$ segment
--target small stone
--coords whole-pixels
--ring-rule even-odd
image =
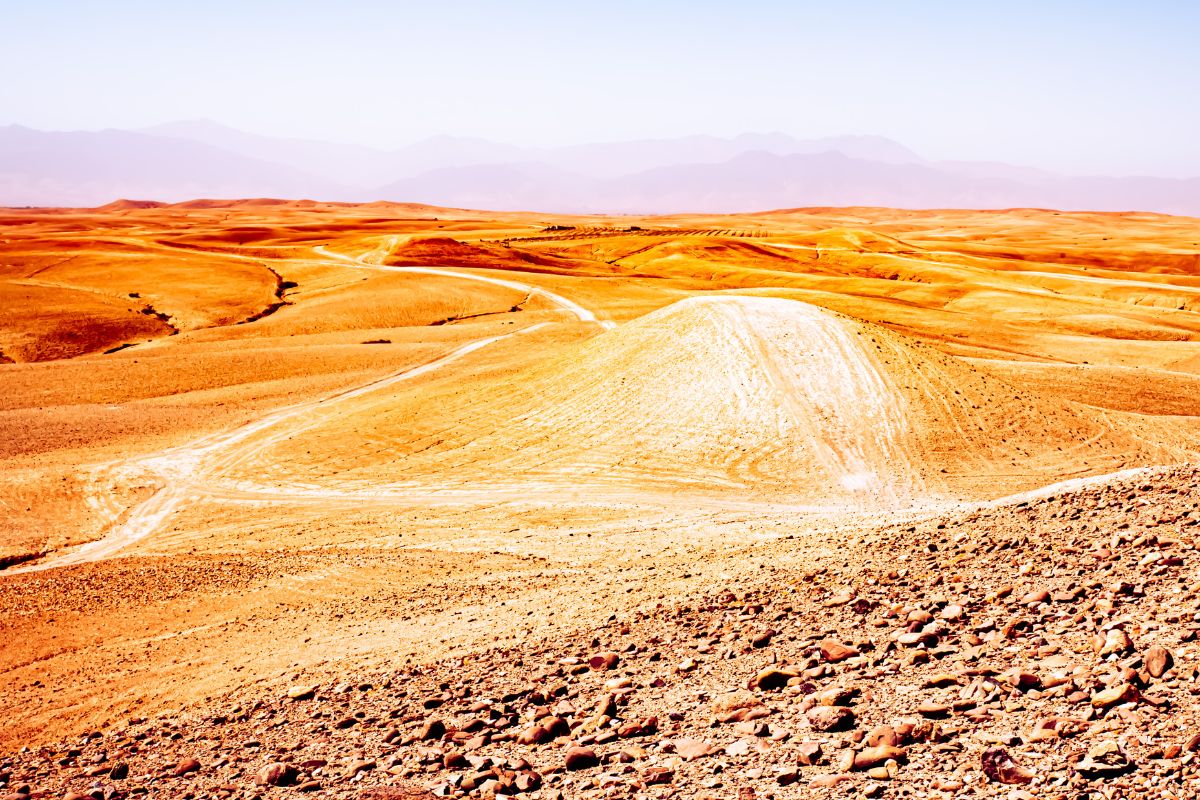
[[[823,757],[823,752],[821,743],[816,741],[803,741],[797,747],[797,759],[800,764],[806,766],[812,766],[820,763]]]
[[[1091,703],[1094,707],[1103,708],[1123,703],[1136,702],[1138,698],[1138,690],[1131,684],[1124,683],[1104,689],[1092,696]]]
[[[791,679],[799,677],[799,673],[794,670],[768,667],[760,671],[752,682],[757,688],[765,690],[775,690],[785,687]]]
[[[520,733],[516,739],[516,743],[524,745],[540,744],[550,740],[552,737],[548,729],[540,725],[534,725]]]
[[[1109,655],[1116,654],[1121,655],[1129,652],[1133,650],[1133,643],[1130,637],[1124,630],[1118,628],[1114,628],[1107,631],[1102,644],[1099,650],[1099,656],[1102,658]]]
[[[287,693],[288,698],[294,701],[301,701],[310,699],[315,696],[318,686],[314,685],[298,685],[290,687]]]
[[[526,770],[518,774],[515,778],[513,783],[520,793],[535,791],[542,785],[542,779],[540,774],[531,770]]]
[[[966,612],[962,606],[954,604],[948,604],[942,611],[940,615],[944,620],[957,620],[963,617]]]
[[[928,700],[921,702],[917,709],[918,713],[929,718],[941,718],[947,716],[951,710],[951,706]]]
[[[1090,749],[1083,758],[1074,765],[1077,772],[1084,777],[1090,779],[1101,779],[1113,777],[1123,774],[1132,770],[1134,766],[1116,741],[1106,741],[1098,744]]]
[[[820,705],[829,706],[846,706],[850,704],[856,694],[855,690],[843,687],[833,687],[828,689],[820,691],[813,695],[815,702]]]
[[[846,730],[854,725],[855,717],[854,712],[849,708],[838,706],[815,706],[805,713],[809,724],[815,731],[826,732],[840,730]]]
[[[177,763],[172,772],[177,777],[200,771],[201,767],[200,762],[193,758],[186,758]]]
[[[440,719],[431,719],[424,723],[417,733],[418,739],[423,740],[439,739],[446,734],[446,726]]]
[[[995,747],[984,751],[981,757],[981,764],[983,772],[991,781],[1003,784],[1028,784],[1032,782],[1035,776],[1032,772],[1022,767],[1015,762],[1006,749]]]
[[[567,751],[564,764],[567,771],[574,771],[596,767],[599,763],[599,759],[595,751],[584,747],[573,747]]]
[[[1173,656],[1171,652],[1164,647],[1158,645],[1154,645],[1147,650],[1143,658],[1144,663],[1147,671],[1152,677],[1159,678],[1169,670],[1173,665]]]
[[[594,655],[589,661],[589,665],[593,670],[600,671],[606,671],[616,668],[620,662],[620,657],[618,653],[611,652]]]
[[[888,745],[879,745],[872,747],[868,747],[853,756],[853,768],[861,770],[880,765],[889,760],[905,761],[907,757],[907,752],[905,748]]]
[[[897,637],[897,642],[902,645],[908,647],[913,647],[922,646],[931,647],[936,646],[938,639],[936,634],[929,632],[915,631],[917,632],[907,632]]]
[[[647,785],[663,785],[673,783],[675,772],[667,767],[647,767],[641,774],[643,782]]]
[[[819,648],[822,658],[827,662],[835,663],[846,660],[855,656],[859,655],[859,651],[836,640],[827,638],[821,641]]]
[[[1035,674],[1017,669],[1012,669],[1005,673],[1002,677],[1008,684],[1019,691],[1026,692],[1041,686],[1041,679]]]
[[[708,742],[702,740],[689,738],[682,738],[673,741],[676,753],[685,760],[689,761],[713,755],[721,749]]]
[[[298,770],[293,766],[283,763],[276,762],[264,766],[257,775],[257,781],[260,785],[269,786],[289,786],[293,784],[298,776]]]

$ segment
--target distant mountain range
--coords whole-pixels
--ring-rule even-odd
[[[988,162],[928,161],[897,142],[876,135],[799,139],[783,134],[745,134],[731,139],[704,136],[542,148],[517,147],[474,138],[439,136],[392,150],[300,139],[282,139],[251,134],[206,121],[180,121],[137,131],[51,132],[16,126],[0,127],[0,206],[98,206],[119,198],[178,201],[202,197],[272,197],[351,201],[391,200],[463,208],[581,213],[735,212],[806,206],[871,205],[907,208],[954,207],[977,208],[1038,207],[1085,210],[1147,211],[1200,216],[1200,178],[1065,176],[1026,167]]]

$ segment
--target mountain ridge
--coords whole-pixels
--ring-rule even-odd
[[[709,135],[536,148],[502,144],[472,137],[436,136],[392,150],[306,139],[260,136],[204,120],[174,122],[135,131],[42,131],[19,125],[0,127],[0,205],[96,207],[128,196],[174,203],[199,197],[273,197],[351,202],[385,200],[453,207],[569,213],[731,213],[773,208],[825,206],[881,206],[899,208],[998,208],[1029,207],[1200,215],[1200,178],[1066,176],[1030,167],[985,161],[932,161],[886,137],[867,135],[798,139],[782,133],[746,133],[728,139]]]

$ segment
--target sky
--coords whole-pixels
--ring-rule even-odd
[[[996,160],[1072,173],[1200,176],[1200,4],[1191,0],[903,1],[659,0],[591,2],[405,2],[274,0],[0,0],[0,123],[56,130],[134,129],[180,119],[207,119],[256,133],[395,147],[437,134],[469,135],[523,146],[776,131],[802,137],[854,134],[887,135],[930,159]]]

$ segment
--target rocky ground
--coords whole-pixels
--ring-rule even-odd
[[[342,675],[337,681],[295,673],[286,693],[250,689],[172,718],[136,719],[111,730],[89,731],[59,745],[0,755],[0,797],[156,797],[213,798],[286,796],[303,791],[325,797],[521,796],[530,798],[621,797],[771,798],[820,797],[1192,798],[1200,794],[1200,658],[1196,544],[1200,515],[1199,468],[1172,468],[1038,498],[848,535],[835,555],[817,556],[803,572],[781,567],[743,575],[709,597],[670,597],[593,630],[388,673]]]

